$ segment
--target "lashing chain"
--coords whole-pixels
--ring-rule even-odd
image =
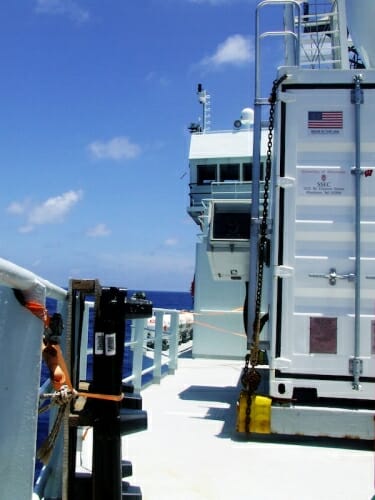
[[[264,264],[264,258],[266,250],[267,241],[268,223],[269,194],[272,162],[272,154],[274,123],[274,117],[277,94],[277,89],[286,78],[286,74],[278,79],[274,79],[271,93],[269,99],[270,107],[269,114],[268,137],[266,157],[266,165],[264,183],[263,208],[262,217],[260,225],[260,234],[258,251],[257,287],[256,292],[255,317],[253,327],[253,335],[249,353],[245,356],[245,366],[242,373],[241,380],[244,390],[247,394],[246,401],[245,433],[249,433],[250,428],[251,398],[261,382],[261,375],[255,368],[258,363],[259,357],[259,342],[261,327],[261,306]]]

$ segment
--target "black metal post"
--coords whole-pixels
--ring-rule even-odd
[[[152,303],[138,296],[127,299],[126,290],[112,287],[102,289],[100,297],[96,299],[94,330],[94,348],[92,392],[102,394],[118,396],[122,394],[122,381],[124,346],[126,320],[151,316],[152,312]],[[93,430],[92,496],[93,500],[119,500],[123,499],[122,484],[121,436],[127,434],[147,429],[147,413],[139,409],[128,409],[118,402],[99,399],[92,401],[91,407]]]
[[[127,292],[116,288],[102,289],[101,296],[95,312],[94,337],[93,380],[92,391],[97,393],[115,395],[121,395],[122,366],[124,346],[125,324],[124,306]],[[96,400],[95,405],[93,428],[93,500],[120,500],[122,496],[121,447],[120,420],[120,406],[117,402],[101,400]]]

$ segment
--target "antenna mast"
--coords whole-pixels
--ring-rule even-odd
[[[210,120],[211,116],[210,96],[203,88],[202,84],[198,84],[197,92],[199,101],[202,105],[203,109],[203,121],[202,126],[203,132],[209,131],[211,122]]]

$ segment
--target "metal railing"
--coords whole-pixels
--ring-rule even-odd
[[[181,340],[180,321],[181,311],[173,309],[153,308],[153,314],[155,318],[155,326],[151,331],[148,325],[148,320],[144,318],[131,320],[130,329],[130,340],[125,341],[125,350],[131,350],[131,364],[130,369],[131,373],[123,378],[123,384],[133,384],[135,394],[139,393],[142,388],[152,383],[159,383],[163,375],[174,373],[178,366],[179,345]],[[88,343],[90,325],[89,316],[90,312],[94,307],[94,302],[86,301],[82,332],[80,378],[84,381],[87,377],[87,368],[88,364],[87,357],[93,353],[93,348],[85,348]],[[147,344],[147,337],[150,333],[152,338],[152,349]],[[164,319],[167,314],[170,318],[170,324],[166,328]]]
[[[132,373],[123,379],[124,384],[131,382],[134,388],[134,393],[139,393],[143,387],[152,383],[159,383],[164,373],[173,374],[178,366],[179,343],[180,339],[179,318],[181,311],[156,308],[153,310],[155,317],[155,329],[151,331],[153,348],[151,350],[147,345],[147,319],[138,319],[132,321],[132,332],[131,341],[125,343],[125,347],[130,347],[133,353],[132,366]],[[170,315],[170,326],[166,329],[164,322],[164,315]],[[168,350],[164,349],[168,343]],[[143,356],[147,352],[149,356]]]
[[[4,469],[0,475],[2,481],[4,498],[33,498],[56,497],[55,493],[61,491],[61,477],[57,471],[62,470],[59,461],[62,442],[56,443],[56,450],[49,463],[42,468],[34,486],[36,459],[34,455],[38,421],[38,405],[41,396],[50,391],[50,379],[45,380],[40,387],[41,369],[41,348],[44,332],[44,324],[40,317],[33,314],[23,304],[22,297],[31,303],[46,307],[48,299],[54,299],[55,303],[52,307],[61,314],[65,324],[68,318],[68,291],[7,260],[0,258],[0,307],[1,311],[0,332],[0,358],[2,369],[1,394],[10,396],[0,416],[0,436],[2,444],[0,457],[4,462],[17,463],[18,467],[11,471]],[[145,332],[148,325],[145,319],[132,320],[130,340],[124,344],[130,355],[128,368],[131,373],[123,380],[124,384],[131,382],[137,394],[147,384],[160,382],[163,375],[173,373],[177,368],[181,332],[180,317],[181,311],[165,309],[154,309],[155,325],[153,332],[153,349],[148,349]],[[89,380],[89,358],[92,353],[91,343],[93,302],[86,301],[84,309],[81,335],[79,380]],[[49,414],[50,426],[54,423],[56,414],[53,409]],[[168,314],[168,324],[164,321]],[[22,468],[23,474],[18,473]]]
[[[147,319],[136,319],[131,321],[130,328],[130,339],[125,342],[125,357],[131,361],[127,367],[132,372],[122,380],[123,384],[131,384],[135,394],[139,394],[142,388],[153,383],[160,383],[162,376],[174,373],[178,365],[179,345],[181,333],[180,326],[180,311],[176,310],[154,308],[153,313],[155,317],[155,326],[153,330],[153,349],[147,348],[147,336],[148,328]],[[82,325],[80,367],[79,371],[81,380],[86,380],[90,378],[89,369],[90,365],[89,358],[93,353],[93,348],[88,346],[93,335],[92,328],[93,322],[90,316],[95,306],[94,302],[86,300]],[[45,489],[52,466],[46,466],[42,470],[34,489],[34,499],[43,498]],[[40,387],[39,396],[49,389],[50,381],[48,380]],[[166,328],[165,315],[169,316],[170,321]],[[166,350],[166,340],[169,346]]]

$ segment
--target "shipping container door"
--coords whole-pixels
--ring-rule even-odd
[[[373,398],[373,389],[370,383],[375,374],[374,349],[375,327],[375,136],[371,123],[375,112],[375,91],[368,87],[363,95],[365,104],[361,105],[361,142],[360,247],[361,277],[356,277],[356,177],[353,172],[356,158],[355,123],[354,106],[351,102],[349,85],[328,88],[284,87],[288,95],[287,104],[282,104],[281,125],[279,198],[277,202],[279,233],[276,273],[279,278],[276,332],[276,356],[280,359],[276,365],[283,377],[290,375],[296,380],[314,380],[319,396],[360,398],[369,399]],[[360,279],[359,356],[361,360],[362,391],[353,391],[351,365],[355,352],[355,317],[356,279]]]

